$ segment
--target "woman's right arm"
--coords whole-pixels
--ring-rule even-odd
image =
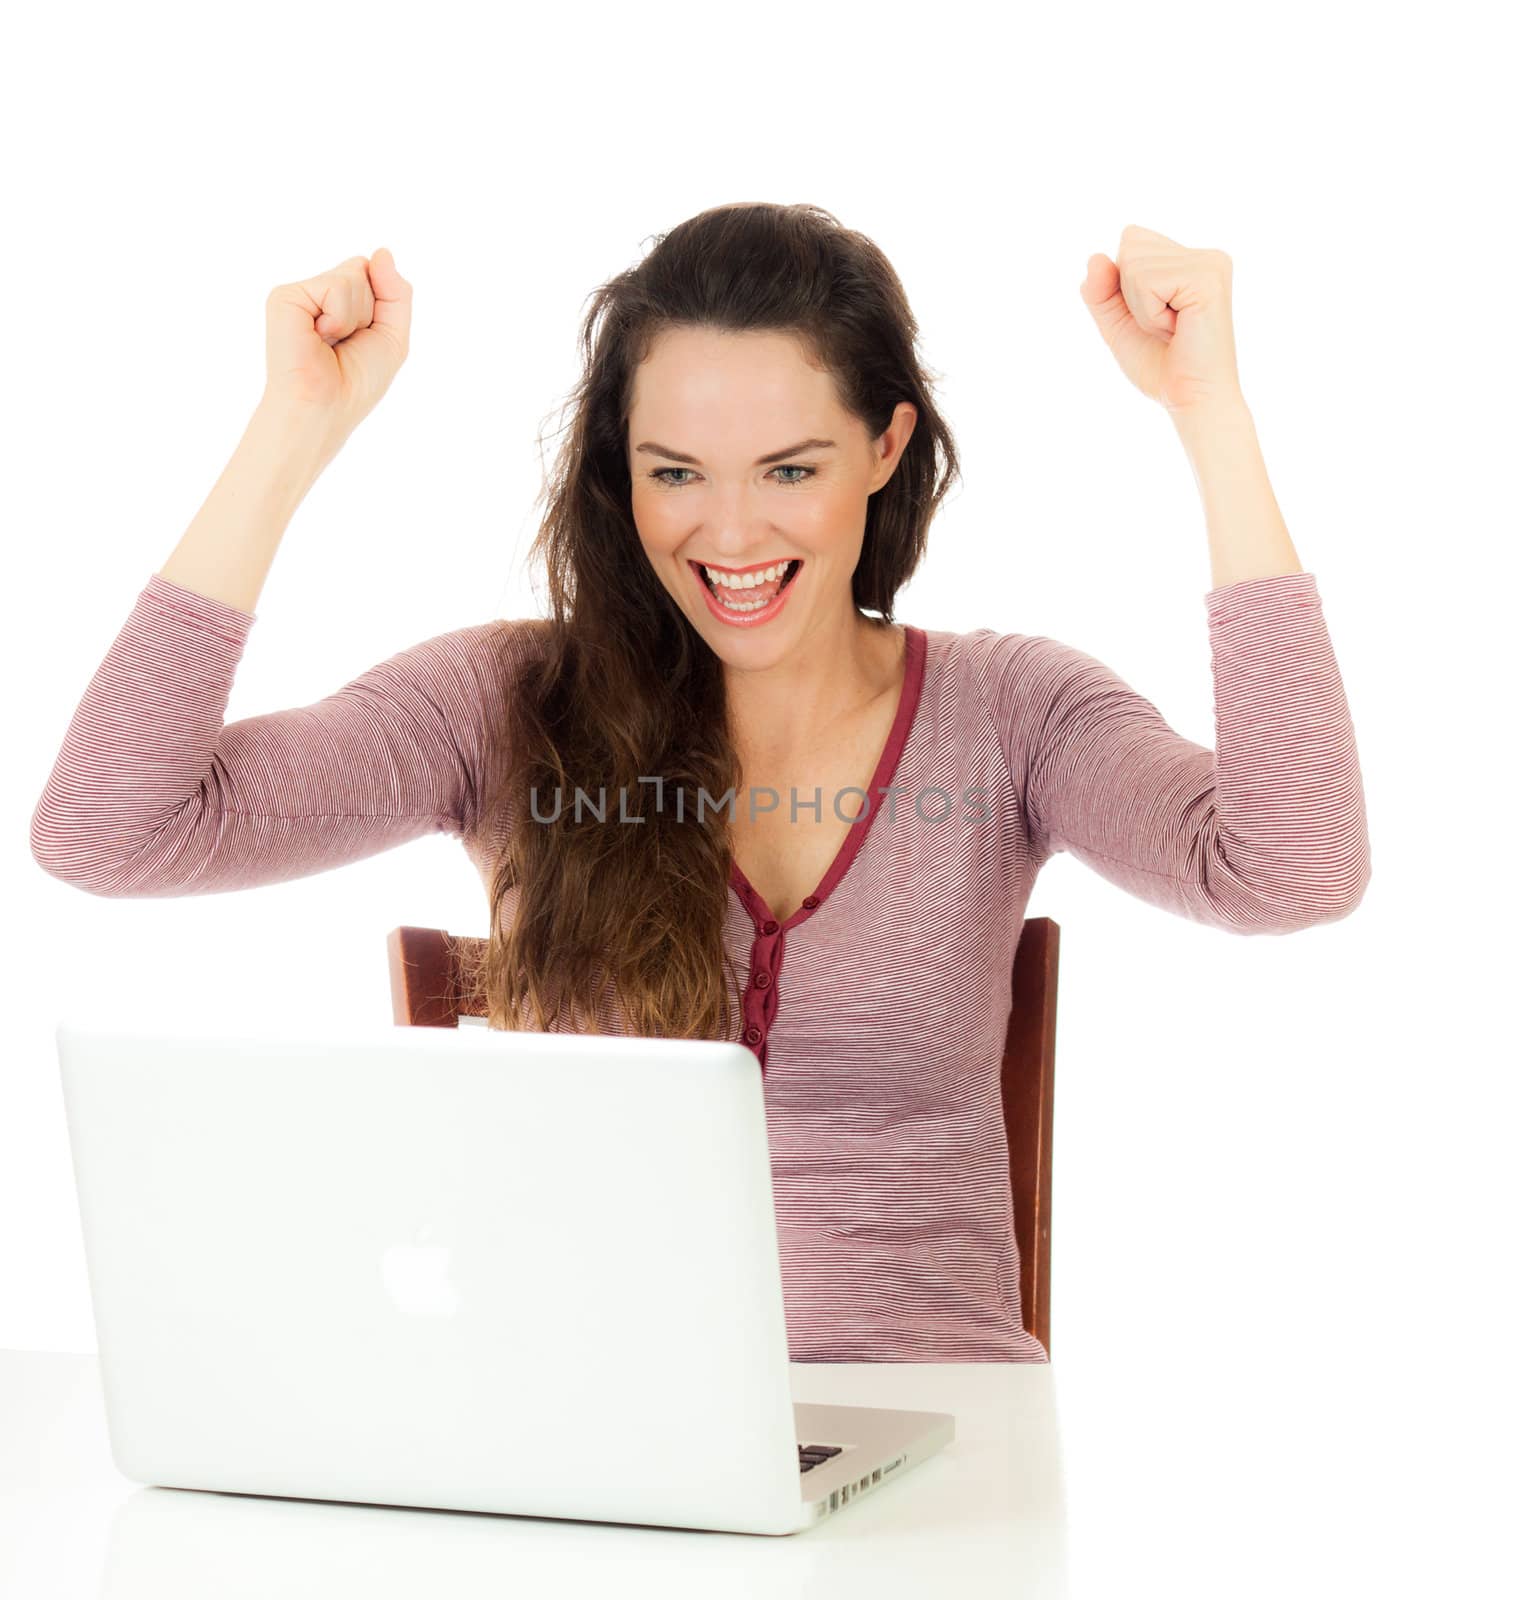
[[[268,301],[269,387],[229,464],[167,563],[149,580],[83,696],[31,821],[31,853],[48,874],[91,893],[114,896],[184,895],[258,886],[323,871],[436,830],[466,835],[477,818],[489,709],[505,691],[499,674],[528,643],[530,624],[490,622],[439,636],[385,660],[315,704],[224,723],[225,708],[267,573],[291,515],[341,443],[386,389],[407,349],[409,288],[383,251],[370,262],[359,256],[317,279],[276,289]]]

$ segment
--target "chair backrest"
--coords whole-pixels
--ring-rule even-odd
[[[1009,1154],[1012,1200],[1020,1264],[1023,1325],[1050,1354],[1050,1270],[1055,1033],[1060,928],[1051,918],[1043,917],[1025,920],[1013,963],[1011,1011],[1001,1069],[1001,1088]],[[440,929],[398,926],[387,935],[394,1022],[399,1025],[458,1027],[460,1016],[486,1017],[488,1008],[476,978],[487,944],[482,938],[450,934]]]

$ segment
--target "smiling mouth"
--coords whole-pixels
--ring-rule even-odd
[[[723,594],[738,596],[744,591],[715,584],[711,579],[703,563],[697,561],[693,563],[702,582],[709,591],[718,596]],[[775,595],[787,587],[798,574],[804,564],[799,558],[791,558],[788,569],[774,591]]]

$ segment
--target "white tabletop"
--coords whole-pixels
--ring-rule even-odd
[[[111,1459],[96,1357],[89,1355],[0,1350],[0,1594],[33,1600],[238,1600],[444,1597],[449,1600],[512,1594],[684,1596],[738,1600],[748,1596],[913,1597],[944,1592],[1014,1594],[1018,1600],[1067,1595],[1064,1494],[1052,1368],[1045,1364],[793,1364],[795,1400],[951,1411],[957,1437],[944,1450],[816,1528],[783,1538],[474,1513],[357,1505],[142,1486],[121,1475]]]

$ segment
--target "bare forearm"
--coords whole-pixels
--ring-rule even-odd
[[[1272,490],[1250,410],[1239,398],[1234,404],[1174,421],[1200,491],[1207,523],[1214,588],[1240,581],[1302,572],[1302,568]]]
[[[286,409],[271,407],[264,401],[255,411],[236,449],[195,518],[157,575],[175,584],[247,612],[255,612],[260,593],[290,519],[332,454],[328,441],[307,420]]]

